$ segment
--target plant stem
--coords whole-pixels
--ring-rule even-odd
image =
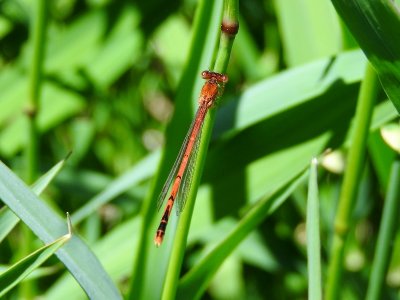
[[[375,257],[372,266],[371,274],[369,281],[366,299],[368,300],[381,299],[380,295],[389,263],[393,242],[397,227],[399,215],[400,203],[400,155],[397,156],[392,165],[390,179],[382,217],[381,224],[377,241]]]
[[[199,151],[195,165],[192,183],[188,196],[185,212],[180,218],[179,227],[177,231],[169,265],[169,271],[165,280],[164,292],[162,298],[165,299],[175,299],[177,290],[180,271],[186,246],[187,236],[189,231],[190,223],[194,207],[198,186],[199,185],[209,143],[215,118],[215,110],[211,110],[208,114],[203,126],[202,132],[202,136],[199,147]],[[238,0],[225,0],[224,3],[220,42],[215,65],[213,71],[221,73],[225,73],[227,68],[234,39],[238,31]]]
[[[317,159],[314,158],[311,163],[308,189],[307,212],[307,223],[306,227],[307,233],[307,248],[308,270],[308,299],[317,300],[322,299],[321,274],[321,257],[320,253],[321,249],[320,242],[320,225],[319,227],[320,220],[319,207],[318,186]]]
[[[219,47],[216,61],[214,67],[214,71],[222,73],[226,73],[227,68],[229,61],[231,51],[235,37],[238,32],[239,28],[239,15],[238,0],[225,0],[224,3],[223,17],[222,18],[220,43]]]
[[[342,288],[341,284],[343,271],[344,246],[347,237],[350,225],[352,212],[354,205],[365,158],[365,152],[371,117],[379,88],[379,81],[372,66],[368,65],[366,71],[365,77],[361,85],[354,123],[354,128],[347,160],[347,164],[338,206],[338,210],[335,218],[334,229],[335,229],[328,272],[326,291],[326,299],[331,300],[338,299],[339,293]]]
[[[39,110],[39,103],[42,84],[42,77],[44,58],[46,24],[47,4],[47,0],[37,0],[35,6],[31,32],[32,32],[32,64],[30,69],[29,88],[29,93],[28,102],[25,109],[25,112],[27,116],[29,125],[28,138],[28,145],[26,150],[27,172],[26,179],[28,183],[32,183],[36,177],[37,167],[38,140],[39,136],[37,128],[37,119],[36,117]]]
[[[154,277],[148,274],[153,271],[155,264],[158,268],[158,274],[164,282],[168,272],[180,274],[180,266],[173,264],[179,269],[172,269],[168,264],[171,259],[172,248],[182,247],[173,241],[173,245],[168,244],[175,234],[172,227],[172,221],[169,227],[169,240],[164,242],[161,248],[155,249],[153,238],[156,229],[151,225],[153,220],[159,222],[159,219],[155,220],[156,212],[155,208],[158,195],[168,174],[181,142],[177,137],[184,136],[185,128],[184,124],[190,124],[191,117],[190,113],[193,109],[193,103],[187,100],[195,97],[197,93],[197,82],[200,82],[198,74],[212,58],[212,53],[215,47],[217,28],[210,25],[216,23],[215,19],[221,15],[221,5],[218,1],[211,3],[207,0],[201,0],[198,5],[193,28],[193,36],[187,64],[183,72],[175,98],[176,102],[175,112],[166,132],[167,140],[161,160],[157,178],[153,183],[151,191],[142,208],[143,217],[136,257],[134,263],[133,272],[128,299],[147,299],[151,297],[161,298],[162,292],[162,281],[159,285],[160,290],[154,291],[152,295],[145,294],[155,285],[148,279]],[[190,197],[185,206],[185,212],[181,214],[180,218],[191,213]],[[204,130],[207,126],[207,121],[203,127],[203,137],[207,137]],[[196,177],[191,183],[196,185]],[[200,150],[197,159],[202,155]],[[163,287],[164,293],[168,288]],[[179,256],[178,252],[174,256]]]
[[[42,78],[44,54],[45,36],[46,28],[47,0],[37,0],[35,2],[33,18],[31,22],[32,63],[30,70],[28,103],[25,108],[25,113],[28,120],[28,141],[25,154],[26,164],[26,181],[29,185],[34,181],[37,173],[38,165],[38,155],[39,135],[37,127],[37,114],[39,110],[39,102],[42,83]],[[32,238],[32,231],[27,227],[22,225],[22,232],[23,236],[21,250],[24,257],[31,252]],[[31,280],[21,284],[21,293],[25,299],[33,299],[34,295],[34,284]]]

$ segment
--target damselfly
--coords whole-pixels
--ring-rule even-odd
[[[160,209],[168,193],[169,195],[165,209],[154,240],[156,247],[160,246],[163,240],[171,211],[176,199],[177,205],[176,209],[178,214],[183,210],[190,187],[190,183],[193,176],[193,168],[198,149],[199,143],[201,136],[203,124],[208,111],[212,107],[228,79],[227,75],[209,71],[202,71],[202,78],[207,80],[203,86],[199,98],[199,106],[195,117],[191,125],[182,145],[177,158],[160,194],[158,201],[158,209]]]

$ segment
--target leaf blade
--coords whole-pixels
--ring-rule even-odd
[[[66,226],[60,217],[47,205],[43,202],[12,172],[2,163],[0,163],[0,196],[4,203],[8,205],[31,229],[43,242],[48,243],[56,239],[66,230]],[[57,252],[57,255],[60,259],[70,271],[88,295],[89,297],[97,299],[122,299],[121,295],[104,270],[95,256],[84,242],[78,236],[74,235],[68,244]]]

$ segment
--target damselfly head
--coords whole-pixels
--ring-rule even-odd
[[[203,79],[207,79],[206,80],[211,78],[213,76],[211,75],[213,72],[206,70],[202,72],[201,75]]]
[[[211,71],[206,70],[202,72],[202,78],[206,80],[211,80],[213,79],[220,84],[224,84],[228,82],[228,76],[225,74],[223,74]]]
[[[229,80],[227,75],[225,74],[221,74],[220,81],[223,83],[227,83],[228,81]]]

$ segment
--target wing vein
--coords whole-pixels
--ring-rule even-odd
[[[200,111],[201,107],[199,107],[196,113],[196,117],[194,118],[186,135],[177,157],[171,170],[164,185],[160,194],[157,201],[157,209],[160,210],[166,197],[168,192],[169,192],[171,185],[176,176],[177,171],[179,166],[180,165],[183,158],[183,154],[188,145],[189,139],[196,123],[197,117]]]

